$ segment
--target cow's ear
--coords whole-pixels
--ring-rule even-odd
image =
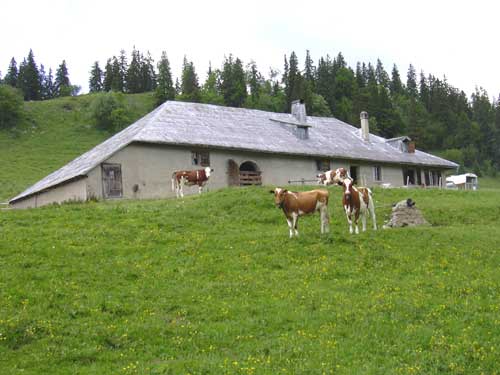
[[[269,194],[270,193],[274,194],[276,192],[273,190],[269,190]]]
[[[281,192],[286,193],[289,191],[286,189],[285,189]]]

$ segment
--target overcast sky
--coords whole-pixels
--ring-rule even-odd
[[[470,95],[478,85],[484,87],[492,98],[500,95],[500,29],[498,19],[500,12],[500,2],[493,0],[460,1],[434,0],[406,1],[402,0],[354,1],[261,1],[213,0],[209,1],[127,0],[57,0],[53,1],[21,0],[0,3],[0,71],[4,77],[12,56],[19,64],[32,48],[37,62],[55,70],[64,58],[69,70],[71,83],[82,86],[83,91],[87,92],[89,72],[94,61],[98,61],[103,69],[107,58],[118,54],[121,49],[126,50],[128,59],[134,46],[141,52],[149,51],[157,62],[162,50],[166,51],[175,76],[179,77],[184,54],[194,62],[200,81],[204,80],[209,60],[213,67],[220,67],[224,56],[231,53],[246,62],[255,60],[260,71],[267,76],[270,67],[283,71],[283,55],[296,51],[302,68],[306,49],[310,50],[315,63],[322,56],[336,56],[340,51],[353,69],[357,61],[376,63],[376,59],[380,58],[389,74],[394,63],[398,66],[402,79],[406,82],[406,72],[411,62],[419,72],[431,73],[440,78],[446,75],[449,83]]]

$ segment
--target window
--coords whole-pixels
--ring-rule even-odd
[[[374,176],[374,180],[377,181],[382,181],[382,170],[381,166],[374,166],[373,168]]]
[[[191,156],[192,160],[192,165],[196,165],[200,166],[205,167],[210,165],[210,161],[209,152],[197,152],[193,151]]]
[[[121,164],[102,164],[103,194],[105,198],[118,198],[122,197],[123,193],[122,187],[122,183]]]
[[[297,126],[296,133],[298,138],[301,139],[305,140],[309,138],[308,135],[308,128],[304,126]]]
[[[321,159],[323,160],[316,160],[316,165],[317,171],[321,171],[324,172],[330,170],[330,160],[326,159]]]

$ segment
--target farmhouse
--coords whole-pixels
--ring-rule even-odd
[[[342,166],[348,168],[352,177],[361,184],[371,186],[438,185],[445,170],[457,168],[457,164],[415,149],[414,143],[407,137],[385,139],[369,133],[368,113],[362,112],[360,129],[334,118],[306,116],[305,104],[299,101],[293,102],[291,114],[173,101],[168,101],[128,127],[51,174],[10,200],[10,206],[16,208],[38,207],[47,204],[75,200],[164,198],[176,195],[171,188],[172,173],[176,170],[197,169],[209,166],[214,169],[208,184],[209,189],[251,184],[284,185],[291,181],[312,180],[321,171]]]

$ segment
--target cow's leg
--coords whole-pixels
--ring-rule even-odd
[[[354,217],[355,233],[355,234],[359,234],[358,222],[359,218],[359,210],[355,210]]]
[[[321,225],[321,233],[328,233],[329,231],[329,225],[328,208],[326,205],[322,205],[320,209]]]
[[[293,236],[293,223],[292,219],[287,217],[288,218],[286,218],[289,229],[289,238],[292,238]]]
[[[351,216],[351,214],[350,210],[348,206],[344,206],[347,220],[349,225],[349,231],[352,235],[353,232]]]
[[[298,214],[296,213],[292,213],[293,228],[296,236],[298,236],[299,235],[298,230]]]
[[[366,218],[367,220],[366,215],[367,217],[366,212],[363,212],[361,217],[362,223],[362,231],[365,232],[366,230]]]
[[[180,196],[180,181],[176,179],[175,184],[176,199],[177,198],[181,197]]]
[[[377,230],[376,216],[375,209],[372,197],[370,195],[369,204],[369,209],[371,216],[371,217],[373,224],[373,229],[376,230]]]
[[[183,190],[184,185],[185,181],[184,177],[182,177],[180,178],[179,187],[179,193],[181,198],[183,198],[184,197]]]

